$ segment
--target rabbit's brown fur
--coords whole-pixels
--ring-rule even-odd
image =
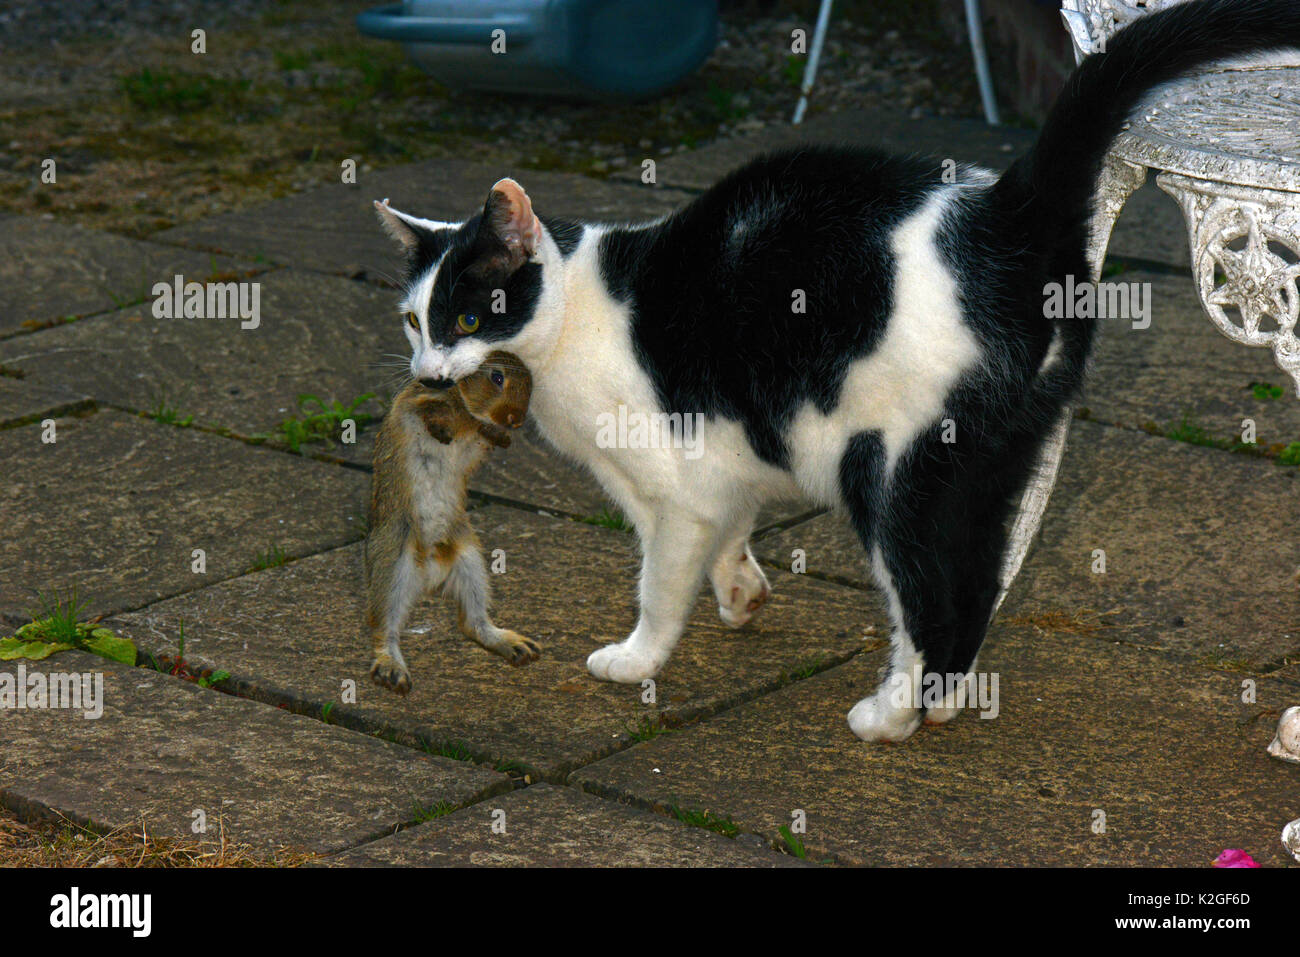
[[[541,649],[533,640],[495,626],[488,615],[490,591],[482,550],[466,515],[467,481],[493,446],[505,448],[510,444],[509,430],[523,425],[531,392],[531,375],[519,360],[506,353],[492,352],[477,371],[446,391],[431,391],[413,381],[398,394],[384,419],[376,440],[365,560],[367,595],[366,625],[373,645],[372,679],[402,695],[410,690],[411,678],[399,646],[399,635],[414,604],[426,594],[438,590],[457,604],[460,631],[477,643],[517,665],[537,659]]]

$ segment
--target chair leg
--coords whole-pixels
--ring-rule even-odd
[[[982,20],[979,0],[965,0],[965,10],[972,53],[986,121],[991,126],[1000,126],[1000,116],[998,108],[982,30]]]
[[[828,26],[833,0],[821,0],[820,8],[813,41],[801,86],[801,93],[791,123],[796,126],[801,123],[807,107],[808,99],[811,93]]]

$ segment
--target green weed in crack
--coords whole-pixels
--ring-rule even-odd
[[[668,808],[671,814],[678,820],[690,826],[698,827],[718,833],[726,837],[734,839],[741,831],[740,827],[728,816],[717,815],[708,810],[685,808],[673,805]]]
[[[665,734],[672,733],[675,729],[664,725],[660,719],[644,717],[638,721],[636,725],[628,728],[628,732],[634,741],[641,742],[646,742]]]
[[[144,665],[152,670],[193,683],[202,688],[221,690],[218,686],[230,678],[231,674],[225,670],[198,669],[185,659],[185,641],[184,622],[183,618],[178,620],[177,655],[173,658],[161,660],[152,654],[147,655]]]
[[[168,399],[165,391],[160,390],[148,416],[158,423],[180,427],[187,427],[193,424],[194,418],[192,414],[183,416],[177,407],[171,404]]]
[[[248,571],[253,572],[284,565],[288,559],[286,553],[276,544],[272,543],[266,551],[258,553]]]
[[[792,856],[801,859],[807,859],[807,852],[805,846],[802,841],[798,836],[794,835],[789,826],[785,825],[781,825],[778,830],[784,844],[784,850]]]
[[[622,532],[629,532],[634,529],[620,512],[605,507],[601,512],[595,515],[582,517],[578,520],[583,523],[611,529]]]
[[[12,636],[0,638],[0,660],[41,660],[64,650],[80,650],[129,665],[136,665],[137,653],[134,643],[118,636],[109,629],[85,620],[86,603],[81,600],[76,585],[64,592],[47,595],[39,590],[36,595],[40,608],[30,612],[32,620],[16,630]]]
[[[376,394],[367,392],[346,404],[336,400],[328,403],[316,395],[302,394],[297,396],[299,414],[283,420],[272,433],[257,433],[250,437],[256,441],[279,441],[295,453],[300,453],[302,445],[312,443],[330,444],[345,440],[344,431],[350,420],[359,434],[374,420],[375,416],[357,410],[364,404],[376,398]]]
[[[426,806],[417,801],[413,801],[413,808],[414,820],[418,823],[423,823],[434,820],[452,813],[457,809],[453,804],[445,801],[439,801]]]

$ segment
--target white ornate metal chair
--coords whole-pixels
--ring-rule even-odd
[[[1188,226],[1193,274],[1202,306],[1219,331],[1232,340],[1250,346],[1271,347],[1277,365],[1291,376],[1300,396],[1300,338],[1296,338],[1300,308],[1300,56],[1290,53],[1226,63],[1153,92],[1114,143],[1103,169],[1088,256],[1094,282],[1099,279],[1112,229],[1130,195],[1145,182],[1148,167],[1158,170],[1156,184],[1180,203]],[[1054,486],[1071,415],[1069,411],[1057,425],[1022,500],[1003,567],[1003,597],[1021,567]],[[1063,0],[1061,12],[1079,61],[1103,45],[1108,37],[1134,18],[1184,0]]]

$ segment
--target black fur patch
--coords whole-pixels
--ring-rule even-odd
[[[406,259],[406,275],[408,281],[424,273],[436,263],[446,251],[458,231],[453,228],[430,229],[425,227],[407,223],[407,227],[416,235],[417,244],[409,249]]]
[[[486,341],[500,341],[510,338],[532,318],[542,283],[542,265],[530,262],[512,271],[494,267],[497,250],[488,231],[483,229],[482,214],[473,217],[452,234],[432,289],[428,309],[428,323],[431,340],[436,343],[451,343],[463,337],[458,327],[458,316],[472,314],[479,319],[478,329],[473,335]],[[499,301],[504,303],[504,312],[493,311]],[[503,300],[495,294],[498,289],[504,293]]]
[[[539,217],[543,225],[556,244],[562,256],[567,257],[574,251],[579,243],[585,230],[585,226],[580,222],[556,218]]]
[[[601,273],[614,295],[633,306],[633,339],[641,362],[652,376],[664,411],[718,416],[741,422],[757,455],[780,467],[789,464],[784,431],[798,405],[809,401],[825,413],[835,407],[848,365],[875,348],[892,308],[893,258],[889,246],[890,231],[939,184],[939,167],[932,162],[848,148],[813,147],[765,156],[732,174],[664,222],[653,227],[612,229],[601,237]],[[806,312],[794,311],[799,290]]]

